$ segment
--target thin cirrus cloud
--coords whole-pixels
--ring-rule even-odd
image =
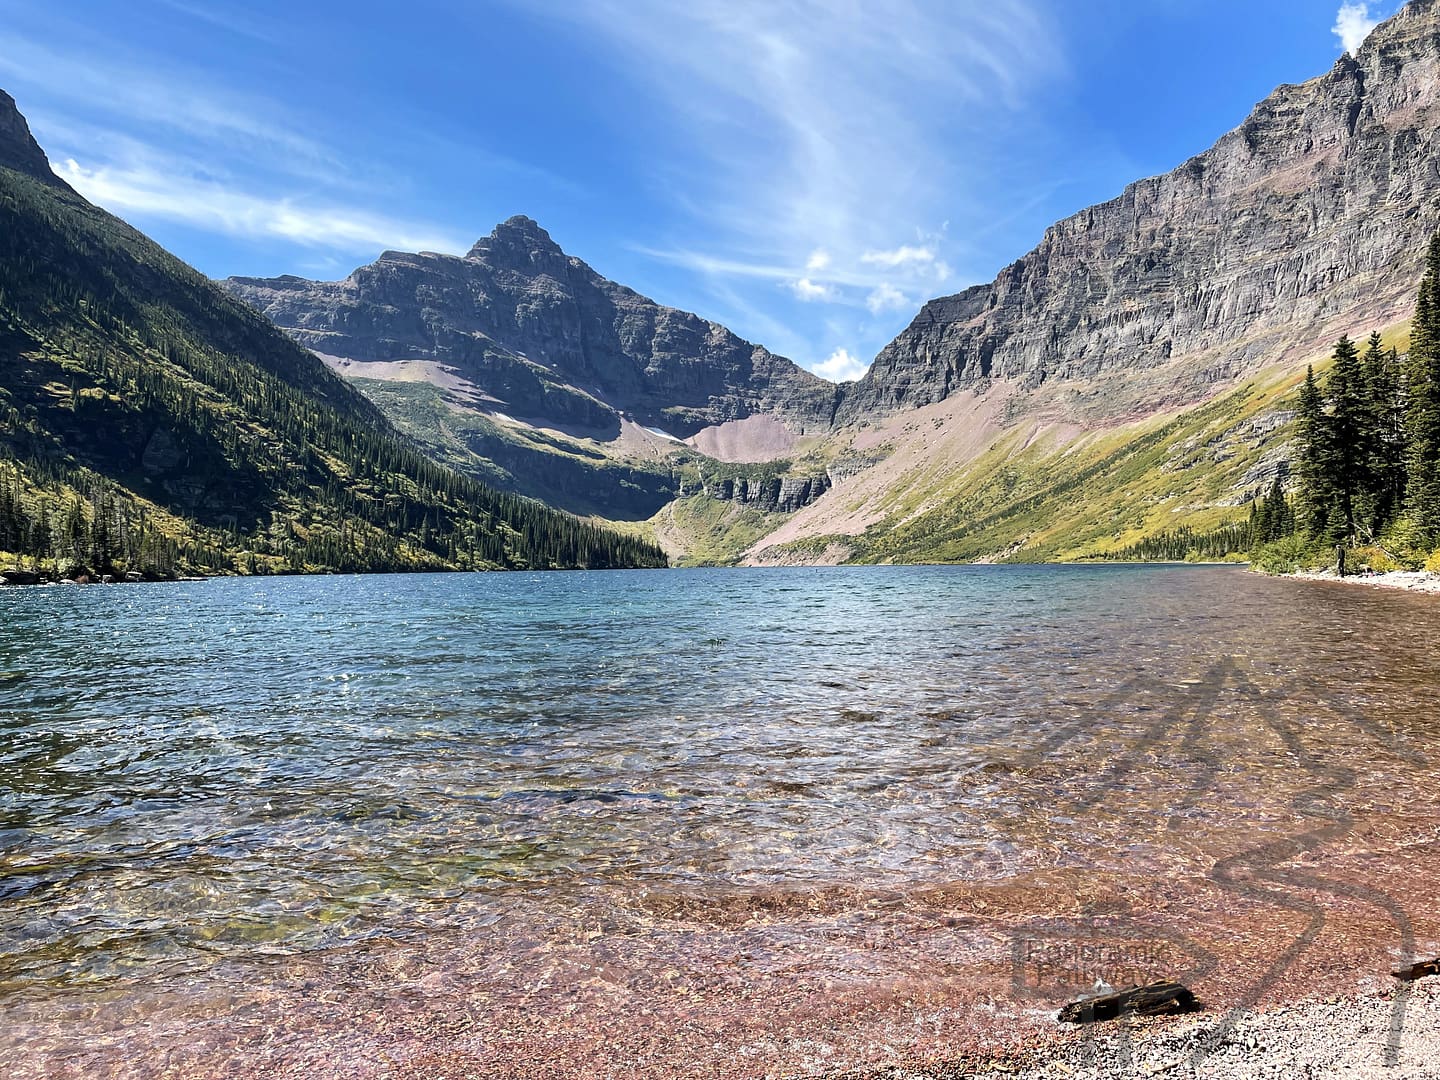
[[[122,125],[166,131],[225,148],[229,154],[242,146],[266,161],[278,162],[297,176],[315,174],[326,180],[344,172],[339,157],[316,141],[294,130],[270,103],[252,97],[219,91],[172,68],[162,77],[154,76],[141,63],[129,63],[114,56],[86,55],[77,50],[61,53],[20,34],[0,32],[0,74],[14,85],[32,87],[52,99],[101,114]]]
[[[688,196],[664,243],[642,249],[727,290],[750,289],[755,303],[835,306],[851,310],[849,340],[811,343],[831,350],[812,357],[811,370],[837,371],[836,350],[873,351],[903,325],[902,308],[939,292],[955,275],[943,225],[969,196],[967,166],[952,153],[959,137],[983,144],[1014,113],[1023,111],[1034,85],[1057,75],[1066,66],[1052,26],[1035,0],[994,0],[983,5],[911,0],[875,5],[812,0],[596,0],[582,5],[552,0],[510,0],[560,23],[579,24],[586,42],[638,85],[648,108],[672,114],[665,187]],[[756,279],[779,281],[767,298],[755,291]]]
[[[335,256],[370,256],[384,248],[454,252],[467,250],[470,241],[443,227],[345,203],[345,196],[371,202],[362,171],[325,143],[299,131],[282,105],[216,85],[201,74],[172,66],[157,75],[134,55],[89,53],[79,45],[63,54],[19,33],[0,31],[0,77],[27,96],[47,103],[28,110],[33,128],[51,153],[54,170],[89,200],[127,217],[179,223],[207,233],[251,240],[279,241]],[[166,6],[191,10],[182,0],[164,0]]]
[[[936,256],[932,248],[907,245],[902,245],[890,251],[869,251],[861,255],[861,262],[884,267],[893,268],[910,264],[923,264],[934,263]]]
[[[216,8],[183,0],[156,0],[161,6],[188,17],[267,44],[274,43],[282,38],[284,32],[279,25],[241,14],[234,7]]]
[[[465,250],[464,239],[432,226],[403,221],[350,208],[302,203],[287,197],[268,197],[234,189],[211,180],[143,166],[124,168],[102,167],[89,169],[71,158],[55,164],[56,173],[96,204],[123,211],[136,212],[234,236],[278,238],[307,247],[354,254],[372,252],[375,248],[395,246],[406,250],[451,252]]]

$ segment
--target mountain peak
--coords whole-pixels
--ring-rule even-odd
[[[13,97],[0,89],[0,168],[8,168],[25,174],[50,185],[68,190],[68,186],[51,170],[47,156],[33,137],[24,116],[20,113]]]
[[[534,219],[524,215],[514,215],[495,227],[490,235],[481,239],[471,248],[468,258],[497,259],[503,262],[513,262],[517,257],[526,262],[534,261],[538,257],[565,257],[562,249]]]

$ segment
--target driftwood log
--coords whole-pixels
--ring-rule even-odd
[[[1413,981],[1423,977],[1435,975],[1440,975],[1440,959],[1416,963],[1403,968],[1392,971],[1393,977],[1405,981]]]
[[[1083,1023],[1110,1020],[1122,1015],[1148,1016],[1191,1012],[1199,1007],[1192,992],[1179,983],[1163,981],[1079,1000],[1065,1005],[1058,1014],[1060,1022]]]

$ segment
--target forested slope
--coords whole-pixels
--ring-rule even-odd
[[[39,147],[13,145],[30,136],[8,96],[0,95],[0,136],[11,144],[0,168],[0,551],[65,567],[167,574],[181,570],[256,571],[594,567],[664,565],[658,549],[462,477],[422,456],[361,396],[271,325],[124,222],[93,206],[36,164]]]

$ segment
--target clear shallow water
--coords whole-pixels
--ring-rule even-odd
[[[1232,569],[1152,567],[966,567],[222,580],[190,585],[0,590],[0,992],[122,980],[166,967],[200,968],[217,958],[285,954],[365,939],[492,925],[524,904],[585,911],[647,893],[698,895],[842,884],[902,888],[1077,866],[1184,874],[1270,834],[1289,835],[1354,813],[1413,812],[1414,785],[1431,782],[1440,723],[1440,603],[1434,598],[1257,578]]]

